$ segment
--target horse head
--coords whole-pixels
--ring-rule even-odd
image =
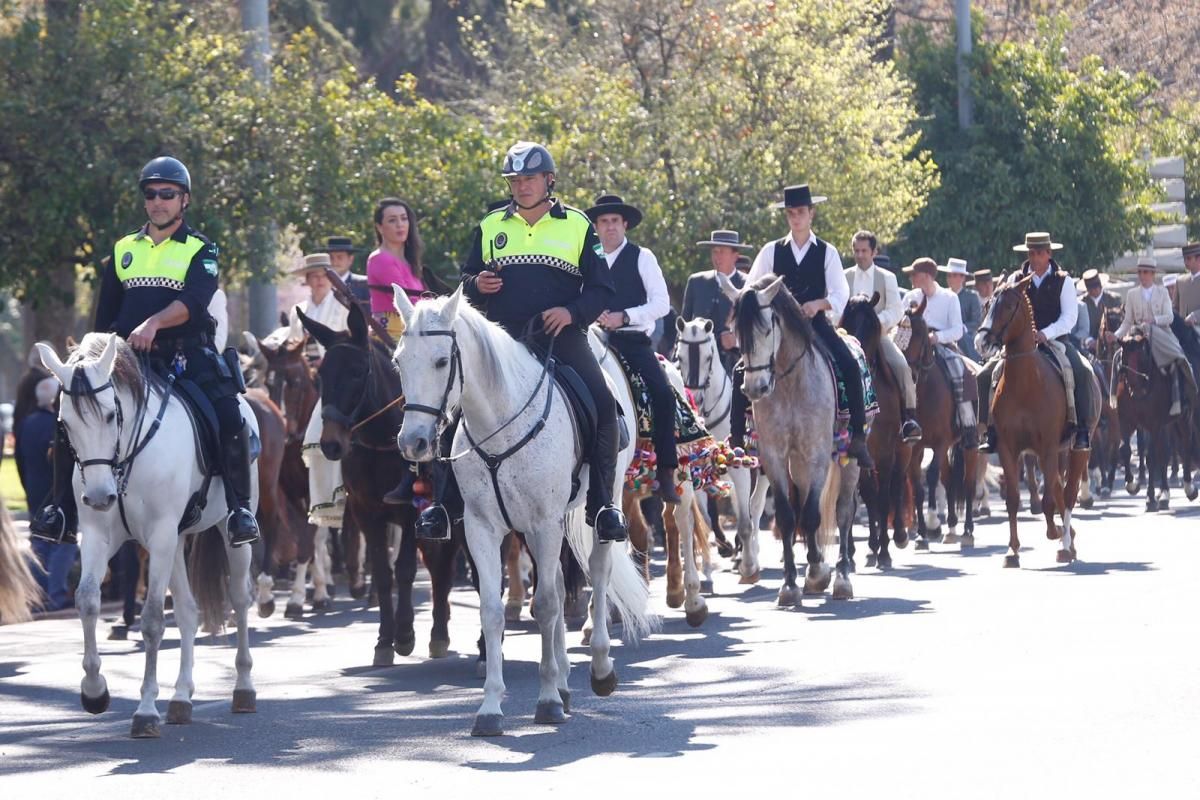
[[[1014,342],[1023,335],[1031,335],[1033,330],[1033,315],[1026,288],[1031,279],[1031,275],[1020,279],[1003,284],[996,290],[989,308],[976,336],[976,347],[983,356],[990,357],[999,351],[1002,346]]]
[[[893,335],[897,347],[901,350],[910,366],[927,365],[932,357],[932,350],[929,341],[929,328],[923,316],[927,306],[927,297],[922,295],[920,304],[912,304],[906,309]]]
[[[1131,396],[1137,400],[1147,397],[1151,391],[1152,377],[1156,371],[1153,361],[1149,339],[1140,328],[1134,328],[1133,332],[1120,340],[1120,372]]]
[[[790,373],[809,350],[809,346],[815,335],[800,306],[785,287],[782,279],[771,275],[764,276],[738,293],[726,276],[719,274],[718,279],[724,293],[734,301],[734,320],[744,365],[743,389],[750,400],[760,400],[770,395],[779,379]],[[796,339],[803,348],[786,367],[780,369],[775,365],[785,345]],[[785,325],[795,337],[785,337],[783,331]]]
[[[373,360],[364,313],[356,304],[350,308],[347,332],[335,331],[305,315],[301,309],[296,310],[304,329],[326,349],[319,370],[323,425],[320,444],[322,452],[330,461],[338,461],[349,452],[351,436],[356,423],[373,410],[368,407],[373,401],[372,389]],[[289,432],[292,414],[288,412]],[[302,420],[299,425],[304,425],[308,420]]]
[[[870,299],[865,295],[857,295],[850,298],[844,310],[840,326],[859,340],[869,359],[873,360],[873,354],[877,351],[882,333],[882,327],[875,309],[881,295],[876,291]]]
[[[462,367],[456,331],[462,297],[461,285],[450,297],[424,300],[419,309],[414,306],[403,289],[394,285],[394,305],[406,325],[393,356],[393,362],[400,374],[406,397],[404,422],[397,436],[397,446],[405,459],[416,462],[431,461],[435,455],[441,427],[457,414],[462,398]]]
[[[305,341],[303,337],[297,338],[291,337],[279,339],[273,336],[265,339],[258,345],[258,354],[265,366],[264,383],[270,398],[285,414],[288,441],[302,439],[318,395],[318,390],[305,356]]]
[[[684,321],[682,317],[676,317],[677,334],[677,361],[681,372],[685,378],[685,386],[691,392],[697,404],[703,408],[704,402],[704,395],[711,383],[714,372],[723,368],[719,359],[719,352],[714,333],[714,322],[699,316],[690,321]]]
[[[132,422],[132,411],[141,407],[145,379],[131,349],[115,334],[89,333],[64,365],[53,348],[43,343],[37,344],[42,362],[64,387],[61,399],[59,417],[74,450],[84,484],[82,502],[98,512],[111,509],[118,496],[118,467],[127,412]]]

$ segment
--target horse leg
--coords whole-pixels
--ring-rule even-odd
[[[800,604],[800,594],[796,582],[796,569],[794,555],[794,544],[796,523],[795,487],[790,484],[776,482],[776,524],[779,530],[783,549],[784,575],[783,582],[778,594],[777,603],[778,607],[791,607]],[[785,496],[785,486],[790,488],[791,498]]]
[[[1149,437],[1143,428],[1139,426],[1136,434],[1136,438],[1139,455],[1138,470],[1138,487],[1147,482],[1147,466],[1150,456],[1150,452],[1153,448],[1152,442],[1148,441]]]
[[[394,567],[397,596],[395,611],[393,634],[393,646],[396,653],[402,656],[411,655],[415,648],[415,632],[414,625],[415,611],[412,599],[412,592],[417,570],[417,547],[414,523],[408,518],[403,525]],[[380,600],[382,606],[384,599],[382,594]]]
[[[450,643],[448,625],[451,615],[449,598],[452,587],[459,546],[459,542],[453,540],[449,542],[431,542],[420,546],[422,558],[430,574],[431,588],[432,615],[433,619],[429,644],[429,656],[433,659],[445,658],[448,654]]]
[[[937,491],[939,484],[940,470],[942,457],[938,454],[940,449],[935,449],[935,453],[924,475],[927,506],[924,511],[925,517],[926,538],[932,538],[927,535],[931,532],[936,535],[940,530],[941,524],[937,511]]]
[[[1026,454],[1023,459],[1024,465],[1026,485],[1029,491],[1030,499],[1030,513],[1035,516],[1043,514],[1043,505],[1042,488],[1037,480],[1036,463],[1032,454]]]
[[[964,449],[963,454],[964,460],[963,491],[965,503],[965,511],[964,532],[960,544],[960,551],[966,551],[974,548],[974,517],[976,474],[979,467],[979,454],[977,449]]]
[[[839,553],[832,593],[833,599],[853,599],[853,591],[850,575],[853,571],[853,545],[852,530],[855,508],[855,491],[857,482],[846,479],[852,473],[856,478],[859,470],[853,466],[839,468],[841,474],[841,484],[836,500],[836,511],[839,539]]]
[[[680,608],[685,602],[685,588],[683,584],[683,569],[680,559],[681,537],[671,505],[664,505],[663,516],[663,521],[666,533],[665,542],[665,547],[667,558],[667,587],[666,600],[669,608]]]
[[[184,549],[177,546],[175,554],[170,583],[175,620],[180,633],[180,666],[173,696],[168,705],[167,724],[186,724],[192,721],[192,697],[194,693],[193,671],[194,661],[194,643],[198,625],[198,608],[189,584]],[[209,535],[205,532],[198,535]]]
[[[650,582],[650,557],[652,542],[648,526],[642,512],[640,499],[631,491],[622,491],[622,508],[627,520],[627,531],[630,544],[638,558],[644,580]],[[506,608],[506,619],[513,621],[519,619],[520,609],[516,608],[516,616],[512,615],[514,602],[513,595],[513,588],[510,583],[508,604]]]
[[[685,485],[682,500],[672,508],[670,513],[681,545],[684,576],[684,609],[687,622],[692,627],[699,627],[709,615],[706,602],[700,594],[700,580],[696,562],[695,539],[693,528],[692,505],[695,496],[691,485]]]
[[[146,596],[141,617],[141,626],[145,655],[145,666],[141,692],[141,700],[134,714],[131,731],[133,738],[158,738],[160,716],[155,708],[159,689],[157,678],[157,658],[165,627],[164,602],[167,584],[175,563],[175,550],[183,547],[183,539],[172,531],[170,537],[162,536],[150,542],[150,567]]]
[[[957,512],[957,503],[959,498],[958,475],[959,465],[954,462],[961,458],[960,451],[954,453],[955,461],[951,459],[950,451],[943,451],[938,454],[939,467],[946,496],[947,509],[946,514],[947,533],[943,538],[943,544],[953,544],[958,543],[959,539],[957,532],[958,519]],[[959,450],[956,444],[953,449]]]
[[[1020,456],[1002,441],[1000,445],[1000,460],[1004,478],[1003,488],[1010,532],[1009,551],[1005,558],[1004,567],[1013,568],[1020,566],[1019,554],[1020,550],[1020,544],[1017,529],[1017,517],[1020,510],[1020,497],[1019,476]]]
[[[920,468],[920,462],[923,452],[918,449],[914,449],[909,469],[909,480],[912,488],[918,540],[915,545],[915,550],[928,550],[929,548],[925,516],[924,517],[925,490],[924,477]]]
[[[701,582],[701,592],[712,594],[713,589],[712,576],[713,570],[711,529],[708,524],[693,491],[693,501],[689,505],[691,512],[690,517],[694,548],[699,553],[698,566],[704,576]],[[732,555],[732,546],[728,547]]]
[[[738,566],[740,584],[756,584],[760,577],[760,567],[758,559],[758,545],[757,538],[758,518],[753,516],[754,498],[759,487],[763,487],[765,481],[760,478],[758,487],[751,488],[752,480],[751,471],[743,466],[729,470],[729,477],[733,487],[733,501],[737,519],[737,538],[741,546],[741,556]]]
[[[492,533],[492,526],[486,519],[482,518],[468,504],[464,513],[464,527],[469,550],[472,556],[478,578],[480,614],[486,653],[486,675],[483,701],[477,712],[472,732],[473,736],[495,736],[503,734],[503,716],[501,704],[505,690],[503,675],[503,657],[502,648],[504,625],[500,563],[498,556],[501,536]]]
[[[1055,522],[1055,511],[1061,514],[1065,507],[1065,499],[1063,495],[1059,451],[1057,444],[1053,444],[1037,454],[1046,484],[1045,499],[1043,506],[1043,516],[1046,522],[1046,537],[1050,540],[1059,540],[1062,535]]]
[[[84,638],[83,678],[81,682],[81,704],[84,710],[92,714],[98,714],[108,710],[110,703],[110,696],[105,678],[100,671],[101,664],[96,641],[96,627],[101,608],[101,595],[100,590],[107,568],[108,561],[121,545],[121,541],[110,544],[108,536],[98,530],[88,529],[80,544],[82,554],[80,582],[76,591],[75,600],[82,625]]]
[[[561,563],[562,536],[561,527],[547,526],[536,533],[527,535],[526,539],[538,568],[539,584],[533,601],[534,613],[541,635],[541,658],[539,666],[539,691],[534,721],[539,724],[560,724],[566,721],[560,689],[559,670],[560,660],[555,646],[558,629],[565,624],[563,605],[564,582]]]
[[[389,555],[389,543],[390,533],[386,524],[376,519],[372,519],[362,526],[370,556],[372,572],[372,584],[378,600],[380,621],[377,641],[374,651],[373,666],[391,666],[394,662],[393,642],[394,626],[393,604],[391,600],[392,582],[392,570]]]
[[[363,539],[358,525],[352,514],[345,513],[343,519],[343,526],[340,533],[342,541],[343,560],[352,599],[360,600],[367,595],[364,564],[365,549],[363,545]]]
[[[250,651],[248,613],[252,600],[249,584],[250,550],[247,546],[233,547],[229,545],[226,531],[222,525],[220,531],[225,548],[229,571],[227,595],[233,609],[237,630],[237,650],[235,658],[236,678],[232,701],[232,713],[251,713],[256,711],[256,694],[251,676],[253,663]]]
[[[303,605],[306,594],[307,574],[310,560],[296,562],[292,587],[285,610],[285,618],[298,620],[303,618]]]
[[[615,689],[617,678],[614,664],[610,656],[609,613],[607,593],[612,569],[611,544],[601,544],[593,528],[592,548],[589,558],[589,573],[593,583],[591,614],[592,630],[589,643],[591,654],[590,679],[593,692],[599,696],[607,696]],[[671,514],[664,514],[664,524],[674,526]],[[572,515],[580,514],[577,509]]]
[[[565,612],[560,617],[554,631],[553,648],[557,666],[558,690],[564,713],[569,714],[571,710],[569,682],[570,666],[566,641],[566,616]],[[560,569],[555,576],[558,592],[561,597],[567,597],[567,589],[561,559]],[[572,559],[570,563],[579,568],[568,545],[564,549]]]
[[[313,581],[314,589],[312,608],[314,612],[328,612],[332,607],[328,588],[330,579],[330,562],[329,547],[330,529],[326,526],[318,526],[314,536]]]
[[[819,537],[822,524],[830,522],[821,518],[820,493],[811,484],[802,501],[799,517],[799,526],[805,537],[807,567],[804,585],[804,594],[822,594],[829,586],[833,572],[825,561]],[[831,480],[836,468],[830,470],[826,480]],[[797,492],[796,497],[797,501],[802,500]]]
[[[502,542],[503,559],[508,582],[505,607],[505,616],[506,622],[516,622],[520,620],[526,597],[526,591],[522,578],[520,565],[522,544],[515,534],[511,533],[506,534]]]

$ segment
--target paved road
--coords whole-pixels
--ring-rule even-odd
[[[82,646],[78,620],[47,620],[0,629],[0,790],[4,797],[59,797],[78,787],[90,798],[124,797],[130,788],[180,797],[214,797],[221,791],[275,790],[299,796],[376,797],[410,791],[508,797],[551,787],[589,797],[632,789],[663,791],[786,791],[845,797],[1151,796],[1200,797],[1200,781],[1192,767],[1200,710],[1194,578],[1200,562],[1200,504],[1148,517],[1140,500],[1124,498],[1099,512],[1080,512],[1079,563],[1059,567],[1038,523],[1026,514],[1022,570],[1001,568],[1007,527],[996,518],[980,526],[977,549],[968,557],[935,544],[931,552],[899,551],[891,574],[860,567],[852,602],[807,597],[799,610],[773,608],[781,573],[769,540],[762,584],[744,588],[730,571],[717,573],[709,621],[697,631],[664,607],[663,631],[637,647],[614,648],[622,684],[610,699],[588,692],[584,649],[572,646],[574,715],[561,729],[533,725],[539,640],[530,621],[516,626],[506,639],[508,737],[482,741],[467,734],[482,691],[473,669],[478,607],[470,590],[455,591],[451,657],[438,661],[411,657],[390,668],[370,668],[375,614],[339,599],[333,613],[301,623],[257,620],[253,640],[259,713],[235,717],[229,713],[233,651],[211,638],[197,649],[195,723],[164,728],[160,741],[127,739],[143,662],[136,643],[101,642],[113,709],[98,718],[86,715],[77,704]],[[171,627],[160,663],[163,713],[177,665],[177,640]],[[428,606],[418,615],[418,640],[428,637]]]

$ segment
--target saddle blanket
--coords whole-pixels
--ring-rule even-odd
[[[850,440],[849,423],[850,416],[848,396],[844,379],[832,358],[825,358],[836,386],[837,410],[834,423],[832,455],[844,465],[848,462],[847,452]],[[838,333],[854,357],[858,365],[862,383],[866,421],[866,430],[869,434],[872,419],[879,413],[879,406],[865,355],[861,346],[856,338],[839,329]]]

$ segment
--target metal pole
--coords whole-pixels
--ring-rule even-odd
[[[248,316],[249,329],[257,336],[265,336],[278,326],[277,310],[278,302],[273,276],[276,262],[276,226],[272,220],[257,223],[250,237],[250,279],[247,286]],[[269,34],[269,19],[268,0],[239,0],[243,32],[248,34],[245,58],[255,78],[264,92],[269,92],[271,48]]]
[[[956,60],[958,96],[958,114],[960,128],[965,130],[972,125],[972,102],[970,82],[969,60],[972,50],[972,42],[970,0],[956,0],[957,46]]]

